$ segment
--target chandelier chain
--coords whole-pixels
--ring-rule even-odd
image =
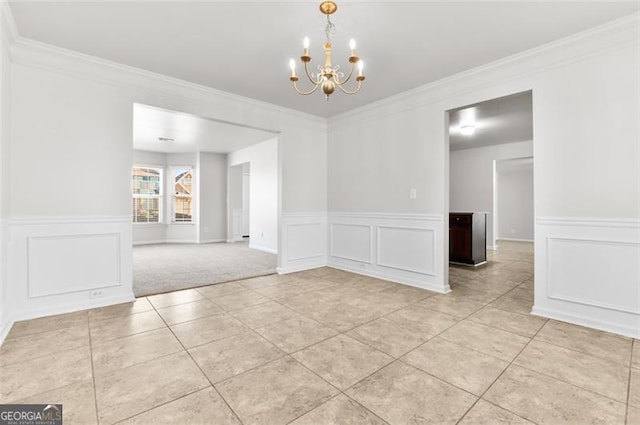
[[[327,23],[325,27],[325,32],[327,43],[331,43],[330,35],[335,32],[335,25],[331,22],[330,17],[330,15],[326,14],[327,19]]]

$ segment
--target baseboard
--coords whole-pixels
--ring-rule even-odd
[[[12,320],[7,320],[2,326],[0,329],[0,348],[2,345],[13,325],[14,321]]]
[[[202,240],[198,241],[192,240],[160,240],[137,242],[133,242],[133,246],[145,245],[160,244],[203,244],[210,243],[231,242],[235,241],[229,241],[225,239],[211,239],[209,240]],[[241,242],[241,239],[237,240]]]
[[[488,245],[487,244],[486,249],[495,251],[498,250],[498,245]]]
[[[310,270],[316,269],[319,268],[327,266],[324,264],[317,264],[315,265],[302,265],[290,267],[279,267],[276,269],[277,273],[282,275],[287,274]]]
[[[638,339],[640,338],[640,323],[628,326],[605,322],[589,317],[572,314],[568,314],[564,312],[546,308],[541,308],[534,306],[531,313],[533,315],[556,320],[603,331]]]
[[[249,244],[249,248],[277,255],[277,250],[275,249],[264,247],[263,247],[256,245]]]
[[[202,240],[198,241],[198,244],[203,244],[216,243],[220,243],[227,242],[226,239],[210,239],[208,240]]]
[[[132,291],[127,294],[110,297],[89,299],[82,302],[76,302],[68,304],[58,305],[52,308],[44,308],[40,309],[26,310],[19,312],[15,312],[12,317],[13,321],[19,321],[73,312],[107,306],[134,301],[135,297]]]
[[[532,239],[527,239],[511,238],[499,237],[498,240],[503,241],[522,242],[532,243],[535,241]]]
[[[167,243],[166,240],[154,240],[156,241],[151,241],[133,242],[132,245],[135,246],[149,245],[156,244],[163,244]]]
[[[132,291],[129,294],[110,297],[90,299],[82,302],[77,302],[64,305],[60,305],[50,308],[27,310],[13,313],[9,315],[8,319],[0,330],[0,345],[2,344],[9,332],[15,322],[62,314],[69,313],[96,308],[134,301],[136,299]]]
[[[376,270],[365,270],[354,267],[350,267],[343,264],[337,264],[329,262],[328,267],[329,267],[357,274],[380,279],[402,284],[439,293],[448,293],[452,291],[448,284],[447,284],[443,291],[443,286],[427,283],[412,279],[394,275],[382,273]]]

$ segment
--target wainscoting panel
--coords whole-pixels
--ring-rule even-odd
[[[449,285],[444,281],[443,264],[444,240],[442,236],[444,231],[444,223],[442,215],[413,214],[363,213],[329,213],[328,219],[329,227],[329,246],[328,265],[345,270],[445,293],[450,291]]]
[[[28,294],[30,298],[74,292],[120,285],[121,267],[120,236],[117,232],[110,234],[95,234],[64,236],[29,237],[27,241],[28,253]]]
[[[536,272],[534,314],[634,337],[640,337],[640,225],[639,221],[619,220],[597,220],[566,218],[537,218],[536,223]]]
[[[327,231],[326,214],[324,212],[318,213],[283,213],[281,222],[282,236],[279,250],[281,254],[279,259],[278,272],[282,274],[320,267],[326,265],[327,239],[326,235]]]
[[[330,223],[330,256],[336,258],[340,258],[357,262],[371,264],[372,262],[372,226],[368,224],[364,224]]]
[[[108,217],[99,218],[12,219],[7,222],[8,242],[7,253],[8,257],[6,302],[9,309],[10,321],[15,321],[85,309],[133,300],[132,283],[132,229],[130,217]]]
[[[378,243],[377,258],[377,264],[381,266],[391,268],[419,273],[432,276],[435,276],[435,255],[424,255],[424,253],[435,253],[436,249],[435,242],[436,242],[434,229],[392,226],[378,226],[377,239]],[[397,249],[402,245],[405,249]]]

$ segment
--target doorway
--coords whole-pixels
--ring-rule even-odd
[[[250,203],[251,199],[250,192],[250,176],[251,164],[247,162],[242,164],[234,165],[229,167],[228,196],[228,207],[229,237],[228,242],[250,242]]]
[[[491,304],[528,314],[533,304],[533,130],[532,91],[527,91],[456,108],[446,112],[449,124],[448,146],[449,150],[449,230],[456,238],[449,238],[449,254],[454,251],[456,258],[448,258],[464,265],[450,263],[448,270],[448,282],[455,296],[468,296],[469,302],[484,306]],[[459,230],[466,225],[465,233]]]
[[[267,235],[276,241],[279,189],[278,184],[278,135],[271,131],[251,128],[217,120],[135,103],[133,111],[133,164],[132,169],[133,225],[133,288],[136,296],[149,295],[274,273],[277,265],[277,243],[273,241],[273,251],[254,249],[249,242],[253,226],[258,234]],[[270,213],[254,223],[250,205]],[[265,185],[252,178],[263,179],[264,174],[277,183]],[[261,196],[255,197],[254,186],[261,190]]]

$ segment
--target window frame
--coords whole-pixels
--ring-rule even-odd
[[[164,224],[164,203],[165,171],[163,166],[147,164],[133,164],[131,168],[131,177],[130,181],[131,187],[132,217],[132,224],[137,225],[153,225]],[[134,187],[133,174],[135,169],[157,170],[159,174],[159,194],[139,194],[134,193]],[[158,199],[158,221],[135,221],[135,217],[133,213],[133,203],[135,198],[142,199]]]
[[[175,225],[196,225],[196,211],[197,211],[195,203],[197,202],[195,194],[196,190],[196,168],[192,165],[171,165],[167,174],[168,175],[167,179],[170,183],[172,188],[171,195],[171,199],[169,207],[170,217],[170,224]],[[176,195],[175,188],[176,180],[175,182],[176,173],[181,170],[183,171],[190,171],[192,180],[191,185],[191,193],[188,195]],[[188,221],[176,219],[176,201],[178,197],[191,199],[190,207],[191,219]]]

